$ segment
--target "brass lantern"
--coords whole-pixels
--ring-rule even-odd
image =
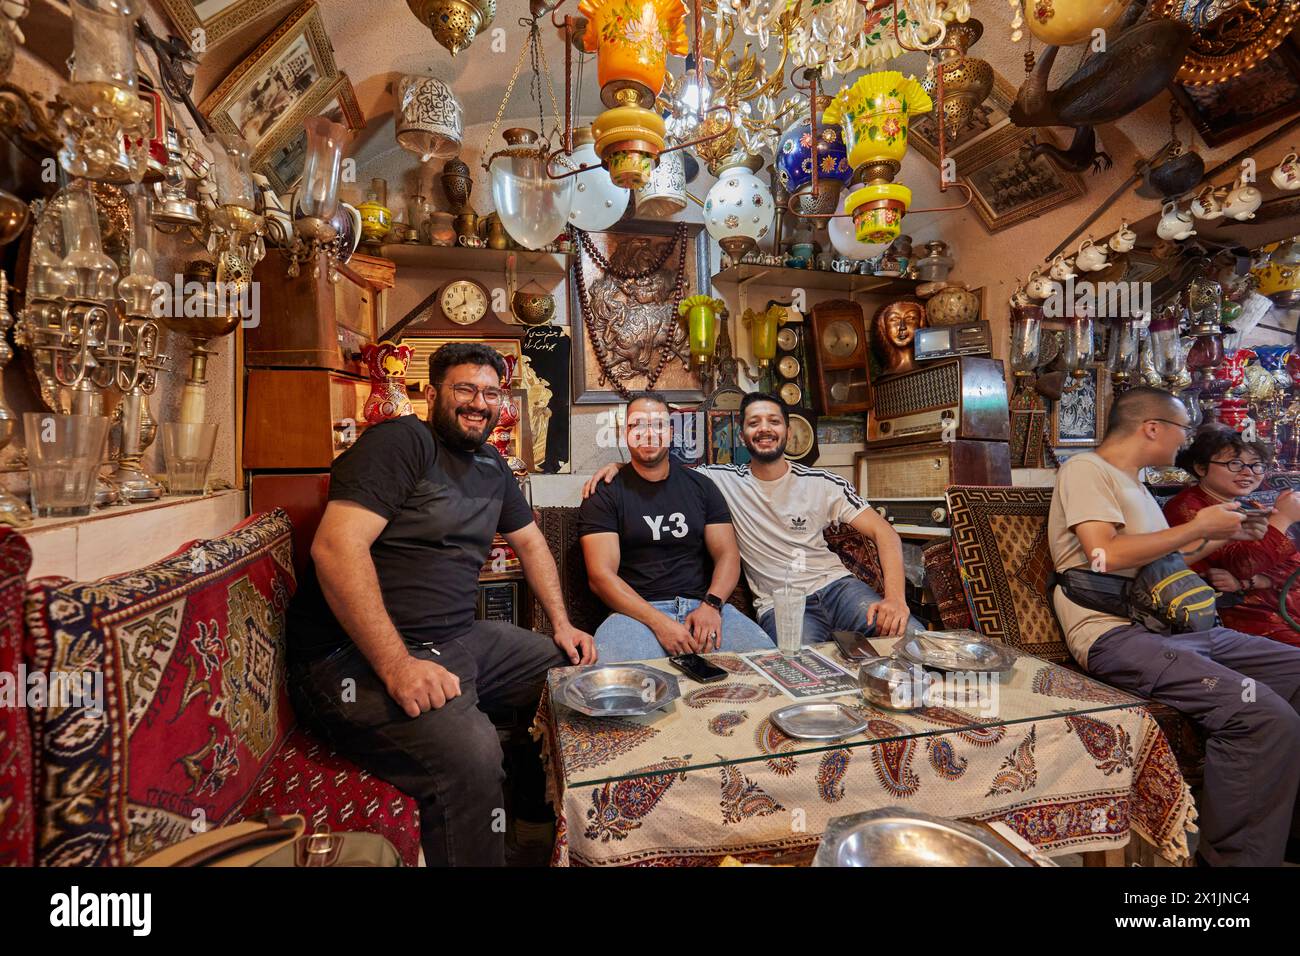
[[[407,0],[410,9],[420,21],[431,30],[435,40],[449,51],[452,56],[469,47],[477,35],[491,25],[496,11],[496,0]]]

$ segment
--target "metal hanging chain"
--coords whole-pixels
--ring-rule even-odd
[[[529,28],[528,38],[522,47],[506,91],[484,144],[481,165],[487,170],[492,146],[521,71],[525,58],[529,59],[532,75],[530,82],[530,95],[537,101],[539,120],[538,136],[549,145],[549,139],[544,123],[541,90],[543,77],[552,104],[553,114],[553,130],[561,127],[558,104],[540,36],[539,21],[535,19],[521,18],[519,24]]]
[[[686,223],[679,223],[676,228],[672,242],[666,247],[658,260],[644,270],[637,272],[632,272],[616,269],[591,241],[590,234],[576,227],[572,230],[576,235],[578,241],[592,259],[603,271],[625,280],[635,280],[647,278],[662,269],[679,242],[681,243],[681,253],[684,258],[686,242]]]
[[[481,164],[484,169],[488,168],[488,159],[495,136],[499,128],[529,48],[526,43],[521,49],[505,94],[498,108],[496,116],[484,142],[484,146],[481,152]]]

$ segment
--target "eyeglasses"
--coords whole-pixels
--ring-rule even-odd
[[[1216,464],[1224,466],[1232,473],[1236,474],[1240,473],[1244,470],[1249,470],[1253,475],[1260,476],[1266,473],[1267,467],[1264,463],[1260,462],[1248,464],[1238,458],[1225,461],[1217,460],[1211,460],[1209,464]]]
[[[1174,421],[1161,418],[1153,418],[1146,421],[1154,421],[1172,425],[1183,430],[1184,435],[1189,435],[1196,430],[1197,426],[1192,424],[1184,424]]]
[[[505,395],[505,390],[495,387],[489,387],[481,388],[468,383],[457,383],[450,386],[454,395],[458,402],[465,404],[472,402],[477,395],[481,395],[486,405],[493,406],[501,404]],[[447,383],[434,383],[437,387]]]

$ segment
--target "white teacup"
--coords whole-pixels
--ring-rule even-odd
[[[1082,271],[1093,272],[1106,268],[1108,264],[1106,253],[1106,247],[1097,245],[1089,238],[1081,244],[1075,259],[1076,267]]]
[[[1293,149],[1283,159],[1273,171],[1271,175],[1272,182],[1280,189],[1289,190],[1295,190],[1300,189],[1300,156]]]
[[[1224,212],[1226,216],[1241,221],[1253,219],[1256,211],[1262,203],[1263,197],[1259,189],[1253,185],[1239,181],[1228,195],[1224,204]]]
[[[1135,247],[1137,236],[1136,232],[1129,228],[1128,222],[1123,221],[1119,230],[1108,240],[1109,249],[1117,253],[1124,253],[1132,251]]]
[[[1221,198],[1218,193],[1212,185],[1206,185],[1191,202],[1191,212],[1194,217],[1208,221],[1219,219],[1225,214]]]
[[[1049,271],[1049,276],[1059,282],[1063,282],[1078,275],[1074,272],[1072,260],[1068,260],[1062,255],[1058,255],[1053,259]]]
[[[1192,224],[1192,217],[1190,213],[1180,210],[1176,201],[1168,201],[1162,209],[1162,216],[1157,226],[1157,235],[1162,239],[1180,241],[1195,235],[1196,231]]]
[[[1052,295],[1055,283],[1049,277],[1041,275],[1037,270],[1033,270],[1025,286],[1025,292],[1031,299],[1040,300],[1045,299]]]

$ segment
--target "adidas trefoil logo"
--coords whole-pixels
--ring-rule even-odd
[[[807,520],[804,516],[791,516],[791,529],[797,531],[802,531],[806,530]]]

